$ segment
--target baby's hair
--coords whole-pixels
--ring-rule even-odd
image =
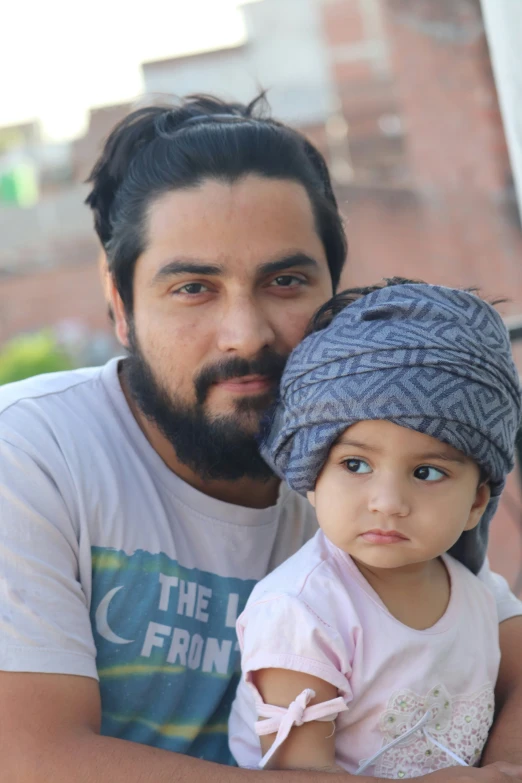
[[[333,319],[344,309],[358,300],[374,292],[387,287],[406,284],[413,285],[422,284],[426,285],[425,281],[417,279],[411,279],[395,276],[391,278],[384,278],[378,283],[373,285],[346,289],[336,294],[316,311],[308,325],[305,336],[322,330],[329,326]],[[505,298],[490,300],[481,297],[478,287],[467,287],[463,290],[482,298],[493,306],[506,302]]]

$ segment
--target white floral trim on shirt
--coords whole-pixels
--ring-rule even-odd
[[[476,765],[480,759],[494,717],[494,688],[489,682],[479,690],[470,694],[451,696],[442,684],[435,686],[423,697],[410,690],[396,692],[388,703],[388,707],[381,717],[379,727],[383,736],[383,747],[377,758],[373,775],[377,777],[394,778],[408,778],[424,775],[441,768],[455,764],[455,758],[468,765]],[[404,738],[403,742],[397,740],[412,730],[418,723],[420,728]],[[386,747],[393,743],[393,747]]]

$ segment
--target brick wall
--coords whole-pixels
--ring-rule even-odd
[[[381,102],[373,103],[374,116],[386,106],[378,87],[387,81],[390,87],[389,110],[395,112],[404,134],[388,179],[382,177],[377,186],[357,180],[338,194],[347,219],[350,254],[342,282],[344,286],[372,283],[385,276],[400,275],[448,285],[479,286],[485,295],[510,299],[499,308],[504,315],[522,313],[522,236],[504,134],[478,0],[379,0],[387,44],[389,73],[369,57],[357,57],[357,37],[363,42],[367,36],[362,11],[369,8],[365,0],[325,0],[325,25],[335,60],[341,44],[351,48],[353,58],[348,67],[335,68],[346,116],[361,111],[352,95],[365,82]],[[489,552],[491,563],[522,595],[522,497],[519,473],[515,473],[510,479],[492,530]],[[522,346],[515,346],[515,358],[522,369]],[[357,143],[352,147],[357,175]]]
[[[511,174],[478,0],[317,0],[322,12],[323,32],[338,100],[338,118],[347,122],[347,137],[332,132],[343,125],[308,128],[311,137],[330,155],[343,155],[350,164],[352,181],[339,186],[339,200],[347,222],[351,254],[342,280],[345,286],[374,282],[384,276],[402,275],[450,285],[477,285],[489,296],[510,298],[502,308],[504,314],[522,314],[522,235],[511,183]],[[80,318],[93,329],[109,328],[99,279],[96,242],[83,239],[60,251],[60,265],[51,269],[33,268],[29,274],[3,278],[0,287],[0,342],[12,334],[70,318]],[[493,528],[492,564],[515,582],[522,560],[522,538],[519,532],[522,502],[517,481],[513,478]],[[102,125],[106,134],[108,115],[94,112],[89,137],[75,149],[78,176],[84,176],[95,156]],[[39,253],[46,262],[48,251],[39,245]],[[121,108],[116,106],[113,120],[119,119]],[[516,351],[522,368],[522,348]]]
[[[396,87],[407,131],[407,144],[414,181],[421,187],[461,188],[491,192],[504,190],[510,178],[509,161],[481,13],[479,0],[386,0],[383,4],[386,20]]]
[[[404,152],[402,123],[399,105],[396,97],[384,16],[381,0],[320,0],[322,11],[324,36],[328,51],[332,76],[337,94],[339,112],[347,123],[346,152],[352,167],[352,179],[357,181],[387,183],[404,180],[406,159]]]
[[[79,321],[92,330],[108,329],[109,327],[93,246],[92,261],[88,260],[84,263],[36,270],[27,275],[2,278],[0,285],[0,344],[20,332],[36,330],[46,326],[68,320]]]
[[[399,275],[423,279],[433,283],[460,286],[479,285],[486,295],[493,297],[507,297],[510,301],[502,306],[506,316],[522,313],[522,239],[514,199],[506,196],[502,200],[479,192],[423,192],[413,189],[378,189],[355,186],[338,190],[340,202],[345,215],[350,251],[343,279],[345,286],[371,283],[385,276]]]

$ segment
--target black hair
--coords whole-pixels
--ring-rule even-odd
[[[409,279],[396,276],[391,278],[383,278],[379,283],[367,286],[350,288],[337,293],[321,306],[316,312],[310,321],[305,332],[305,336],[326,328],[338,314],[348,306],[363,297],[383,288],[399,285],[412,284],[422,284],[426,285],[425,281],[417,279]],[[509,301],[503,297],[489,300],[481,296],[480,289],[476,287],[467,287],[463,290],[487,301],[493,306]]]
[[[227,103],[209,95],[193,95],[181,100],[176,107],[150,106],[134,110],[113,129],[88,179],[93,188],[85,201],[93,211],[95,228],[107,255],[109,268],[127,312],[132,312],[134,265],[145,247],[147,209],[154,199],[167,191],[195,187],[207,177],[231,183],[252,172],[268,178],[293,180],[303,185],[310,199],[318,233],[324,246],[334,290],[338,284],[347,251],[346,237],[325,160],[319,151],[300,133],[268,116],[266,99],[262,94],[249,104]]]
[[[309,323],[306,331],[305,336],[324,329],[328,326],[337,315],[348,306],[363,297],[383,288],[396,285],[413,284],[426,284],[421,280],[416,280],[399,277],[385,278],[377,284],[363,287],[356,287],[344,290],[336,294],[320,307],[316,312]]]

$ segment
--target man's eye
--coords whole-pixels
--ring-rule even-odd
[[[424,481],[432,482],[439,481],[447,475],[444,472],[431,466],[419,466],[414,472],[414,477]]]
[[[204,284],[200,283],[188,283],[173,292],[175,294],[179,294],[181,293],[191,295],[195,295],[203,293],[209,290]]]
[[[371,473],[371,468],[368,463],[363,460],[354,458],[351,458],[344,461],[343,463],[348,471],[352,473],[360,474]]]
[[[274,287],[290,287],[296,283],[300,285],[304,284],[305,282],[302,278],[295,275],[280,275],[271,281],[270,285]]]

